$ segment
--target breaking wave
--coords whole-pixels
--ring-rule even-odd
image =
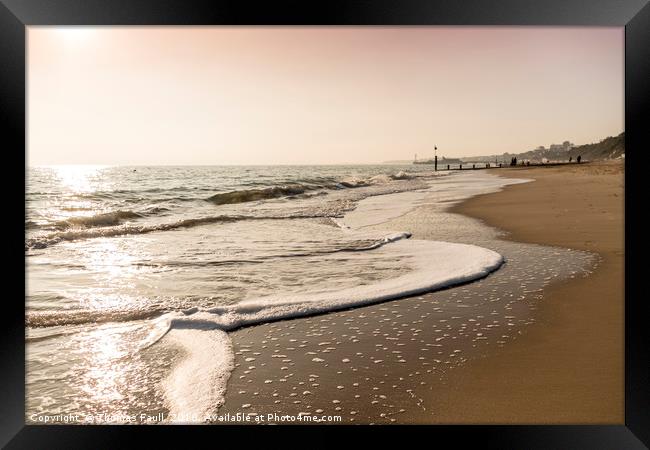
[[[235,191],[215,194],[206,200],[216,205],[233,204],[262,200],[294,195],[302,194],[310,188],[298,185],[291,185],[289,186],[280,186],[263,189],[255,189]]]
[[[76,227],[79,228],[102,227],[118,225],[125,221],[143,217],[143,215],[132,211],[125,211],[120,210],[112,212],[104,213],[90,216],[80,216],[74,217],[57,222],[54,225],[54,229],[63,230]]]
[[[283,197],[289,197],[304,194],[308,191],[321,190],[327,190],[350,189],[380,184],[385,184],[395,180],[406,180],[415,178],[416,174],[412,174],[402,171],[389,175],[377,175],[367,178],[349,177],[338,181],[334,181],[326,183],[297,183],[257,189],[251,189],[237,190],[215,194],[205,200],[217,205],[234,204],[278,198]]]
[[[245,216],[236,216],[221,215],[215,216],[185,219],[171,222],[149,225],[140,224],[125,224],[113,227],[79,228],[71,229],[49,233],[36,237],[27,239],[25,245],[26,249],[42,249],[63,241],[72,241],[76,240],[103,237],[111,237],[128,235],[145,234],[158,231],[167,231],[182,228],[187,228],[209,224],[232,222],[247,220],[265,220],[282,219],[305,218],[314,218],[314,216],[301,215],[293,216],[280,216],[276,217],[272,216],[265,217]],[[315,216],[319,218],[322,216]]]

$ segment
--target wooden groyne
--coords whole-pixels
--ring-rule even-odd
[[[548,163],[535,162],[519,163],[516,165],[512,165],[508,163],[474,163],[447,165],[438,164],[434,166],[434,171],[440,171],[445,170],[449,171],[456,170],[483,170],[487,169],[510,168],[515,169],[515,168],[538,167],[547,167],[567,165],[587,164],[589,161],[573,162],[567,162],[546,162]]]

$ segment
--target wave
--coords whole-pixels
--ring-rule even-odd
[[[234,191],[216,194],[210,197],[206,200],[216,205],[233,204],[255,201],[282,197],[301,194],[310,189],[316,189],[298,185],[290,185],[286,186],[279,186],[262,189],[255,189]]]
[[[170,410],[190,412],[199,420],[224,403],[227,382],[234,368],[234,353],[227,332],[246,326],[286,319],[308,316],[416,295],[475,280],[484,277],[501,266],[503,258],[497,253],[487,249],[470,245],[429,241],[400,241],[402,246],[409,247],[418,254],[418,263],[415,270],[405,275],[373,284],[326,293],[306,293],[302,295],[286,296],[278,295],[243,302],[233,305],[208,309],[193,308],[183,312],[168,313],[158,318],[159,332],[158,338],[151,336],[150,346],[167,335],[171,342],[183,345],[187,356],[173,367],[170,374],[163,384],[166,401]],[[190,373],[197,382],[188,390],[187,377]],[[433,260],[441,263],[432,265]]]
[[[207,267],[230,266],[241,264],[261,264],[275,260],[289,258],[305,257],[306,258],[339,253],[354,252],[360,252],[372,250],[379,248],[389,243],[395,242],[402,239],[407,239],[411,237],[410,233],[406,232],[404,233],[399,233],[377,240],[358,241],[355,245],[349,245],[345,247],[330,249],[318,250],[314,250],[303,252],[283,253],[267,255],[253,256],[248,255],[242,259],[227,259],[200,261],[182,261],[170,260],[163,263],[141,262],[131,263],[132,265],[142,267],[154,267],[158,268],[167,267]]]
[[[503,259],[501,255],[491,250],[473,245],[437,241],[405,240],[402,233],[386,238],[385,242],[400,242],[395,248],[406,251],[416,257],[415,269],[406,274],[369,285],[364,285],[337,291],[286,295],[275,295],[241,302],[237,304],[206,309],[193,308],[182,312],[175,312],[169,314],[170,326],[188,326],[202,328],[214,328],[228,331],[247,325],[269,321],[309,315],[416,295],[468,282],[484,277],[501,266]],[[432,265],[432,260],[439,263]]]
[[[164,215],[172,210],[169,208],[152,205],[138,212],[127,210],[120,210],[87,216],[77,216],[49,223],[39,223],[29,219],[25,223],[25,229],[55,230],[60,231],[74,229],[81,229],[107,227],[120,225],[125,222],[139,219],[147,216]],[[61,210],[71,211],[88,210],[91,208],[61,207]]]
[[[59,208],[64,211],[74,212],[75,211],[88,211],[92,210],[92,207],[86,206],[63,206]]]
[[[380,174],[365,178],[352,177],[348,177],[341,180],[333,180],[327,181],[306,179],[302,182],[257,189],[251,189],[237,190],[215,194],[205,200],[217,205],[234,204],[285,197],[289,197],[304,194],[308,191],[319,190],[327,190],[350,189],[380,184],[386,184],[398,180],[407,180],[416,178],[416,175],[404,171],[400,171],[391,175]]]
[[[25,244],[25,249],[43,249],[61,242],[95,238],[145,234],[160,231],[168,231],[182,228],[186,228],[219,223],[228,223],[249,220],[282,220],[305,219],[321,219],[328,216],[321,214],[316,214],[308,212],[285,215],[280,214],[276,216],[268,215],[264,216],[230,215],[209,216],[205,217],[185,219],[176,221],[149,225],[127,224],[111,227],[80,228],[57,231],[26,239]]]
[[[79,228],[102,227],[113,226],[118,225],[127,220],[137,219],[143,217],[143,215],[132,211],[125,211],[119,210],[114,212],[102,213],[90,216],[81,216],[73,217],[57,222],[52,226],[56,229],[63,230],[76,227]]]
[[[415,174],[409,173],[405,171],[400,171],[398,172],[390,175],[390,178],[394,180],[406,180],[415,178],[416,176]]]
[[[166,207],[154,206],[150,206],[143,211],[143,214],[148,215],[152,215],[163,214],[171,211],[171,209]]]
[[[166,231],[176,229],[223,222],[232,222],[240,220],[246,220],[259,219],[258,217],[240,216],[224,216],[216,216],[186,219],[173,222],[163,223],[151,225],[142,225],[126,224],[109,228],[88,228],[74,229],[59,231],[27,239],[25,245],[26,249],[42,249],[63,241],[70,241],[101,237],[110,237],[126,235],[145,234],[157,231]]]
[[[127,322],[136,320],[151,319],[170,311],[165,309],[129,310],[105,310],[74,310],[58,311],[28,312],[25,317],[25,325],[32,328],[94,324],[113,322]]]

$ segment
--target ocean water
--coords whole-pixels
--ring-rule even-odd
[[[128,414],[161,409],[199,421],[222,405],[228,378],[234,364],[228,332],[239,327],[367,304],[417,294],[480,278],[502,266],[503,258],[494,251],[473,245],[412,239],[409,230],[371,231],[371,225],[402,215],[444,183],[447,197],[457,199],[509,183],[497,177],[479,177],[476,183],[448,183],[457,174],[433,173],[430,166],[130,167],[62,166],[30,168],[27,173],[26,268],[27,410],[29,414],[99,413]],[[175,351],[156,355],[157,343],[165,339]]]

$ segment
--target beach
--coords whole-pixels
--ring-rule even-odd
[[[51,217],[31,225],[36,228],[28,240],[30,292],[28,314],[28,417],[77,411],[99,423],[149,416],[145,423],[290,423],[357,424],[508,423],[619,423],[622,419],[622,258],[623,164],[596,163],[573,166],[432,173],[421,167],[417,173],[391,167],[285,168],[262,189],[250,190],[260,168],[240,168],[236,183],[248,183],[239,192],[226,185],[214,195],[213,177],[225,168],[142,168],[161,180],[178,180],[172,197],[162,197],[155,185],[113,191],[107,203],[102,184],[92,188],[91,199],[114,213],[91,208],[91,215],[78,216],[87,191],[70,194],[70,201],[47,210]],[[58,174],[58,179],[100,183],[108,177],[131,183],[132,173],[127,167]],[[117,210],[116,195],[136,204],[131,210]],[[70,189],[64,185],[43,181],[43,189]],[[60,312],[51,306],[63,303],[69,305]],[[286,178],[302,182],[290,185],[281,184]],[[195,185],[181,186],[191,176]]]
[[[489,224],[508,231],[510,240],[566,247],[596,252],[603,258],[597,270],[587,278],[551,285],[544,294],[538,321],[516,342],[504,348],[498,355],[468,364],[447,387],[431,399],[444,413],[443,421],[459,423],[551,423],[620,424],[624,422],[624,169],[623,162],[596,163],[579,166],[509,170],[506,175],[535,178],[536,182],[508,187],[501,193],[475,197],[456,207],[453,211],[483,220]]]

